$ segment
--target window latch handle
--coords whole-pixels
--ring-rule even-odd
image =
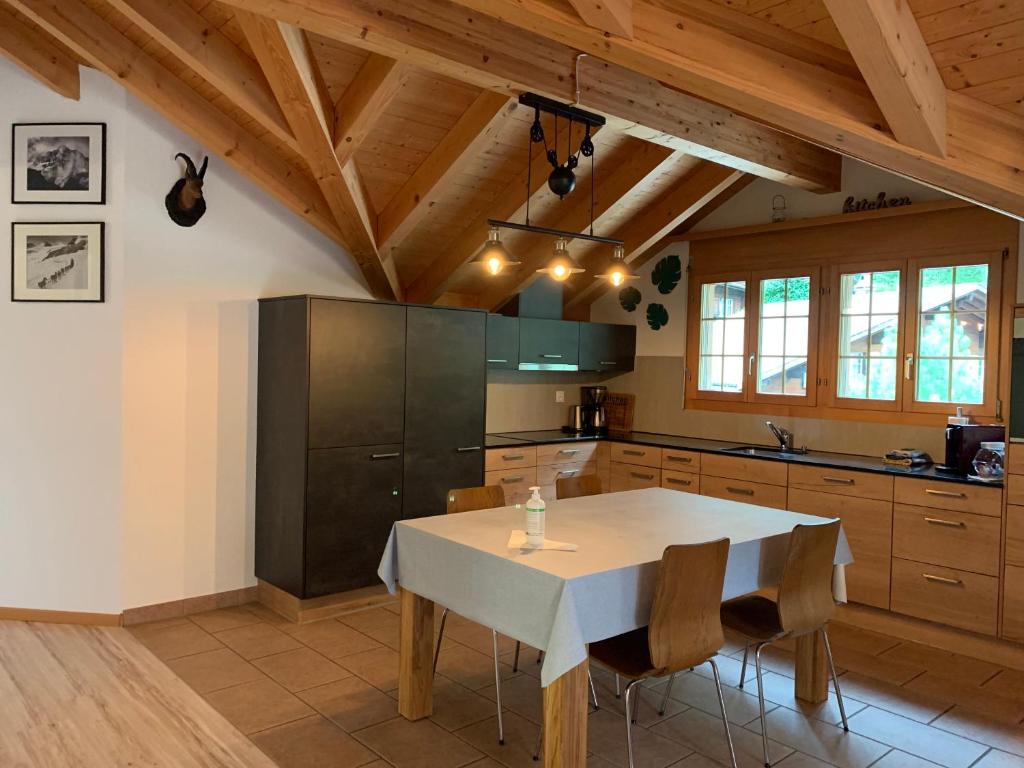
[[[755,358],[755,355],[751,354],[748,359],[748,376],[753,374],[753,370]]]
[[[905,355],[904,368],[904,375],[906,380],[912,379],[913,373],[912,373],[914,361],[914,356],[911,352]]]

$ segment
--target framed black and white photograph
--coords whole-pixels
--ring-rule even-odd
[[[16,204],[104,204],[105,200],[106,125],[102,123],[13,124],[12,135],[12,202]]]
[[[66,223],[17,222],[12,225],[12,301],[87,302],[104,302],[104,225],[98,222]]]

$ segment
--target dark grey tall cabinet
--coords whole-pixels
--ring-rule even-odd
[[[486,314],[480,311],[303,296],[260,300],[259,337],[256,505],[256,576],[302,599],[378,584],[376,571],[389,532],[395,520],[444,513],[447,489],[482,484],[484,424],[486,399]]]

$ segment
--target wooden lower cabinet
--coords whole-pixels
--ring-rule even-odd
[[[662,449],[648,446],[620,443],[610,443],[610,458],[612,462],[658,468],[662,467]]]
[[[1004,576],[1004,602],[1002,635],[1007,638],[1024,642],[1024,567],[1012,565],[1006,565]]]
[[[597,462],[592,460],[587,462],[569,462],[551,465],[538,465],[537,470],[537,477],[536,484],[540,486],[541,497],[545,499],[556,499],[556,484],[558,479],[586,475],[598,474]]]
[[[850,601],[885,609],[890,609],[890,585],[893,511],[891,502],[872,498],[863,498],[790,487],[788,497],[788,509],[805,514],[840,518],[854,559],[854,563],[846,568],[847,595]]]
[[[1002,489],[973,484],[939,481],[917,478],[896,477],[894,489],[894,499],[898,503],[937,509],[950,510],[994,517],[1002,517]]]
[[[909,560],[947,566],[990,576],[998,576],[1001,526],[999,518],[946,510],[938,510],[901,504],[895,504],[893,521],[893,556]]]
[[[661,470],[651,467],[624,463],[614,461],[610,463],[610,491],[615,492],[656,487],[661,487]]]
[[[1015,565],[1024,566],[1024,506],[1008,504],[1007,509],[1006,563]]]
[[[701,460],[701,476],[713,476],[723,478],[729,478],[785,487],[788,483],[788,466],[785,462],[728,455],[714,454],[709,453],[704,455]]]
[[[692,473],[675,471],[663,469],[661,473],[661,487],[673,490],[697,494],[700,486],[700,475]]]
[[[525,503],[530,496],[529,488],[537,484],[537,467],[521,467],[502,470],[489,471],[485,473],[485,485],[498,485],[502,487],[505,493],[505,503],[509,505]]]
[[[700,481],[700,491],[701,495],[709,496],[779,509],[787,509],[787,488],[783,486],[773,485],[731,478],[710,476],[702,474]]]
[[[892,560],[891,609],[895,612],[987,635],[996,635],[999,582],[997,578],[956,569],[897,558]]]

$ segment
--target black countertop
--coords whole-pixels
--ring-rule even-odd
[[[933,466],[916,469],[909,469],[884,463],[880,457],[875,457],[817,451],[802,453],[759,454],[753,455],[734,450],[755,444],[732,442],[644,432],[634,432],[605,437],[574,435],[557,429],[493,434],[486,435],[486,446],[490,448],[518,445],[532,445],[599,440],[606,440],[658,447],[745,457],[768,461],[779,461],[838,469],[856,470],[914,477],[947,482],[967,482],[1001,487],[1003,483],[990,483],[938,472]]]

